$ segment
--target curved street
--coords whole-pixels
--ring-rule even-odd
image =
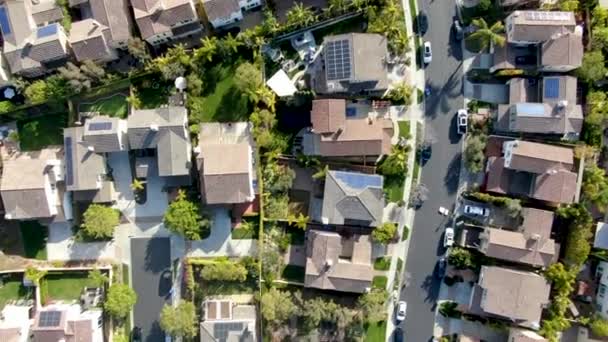
[[[406,286],[400,295],[400,300],[404,300],[408,303],[407,316],[403,326],[406,341],[430,341],[433,333],[435,303],[438,296],[440,281],[432,275],[437,261],[445,252],[443,245],[443,233],[445,226],[449,224],[448,219],[437,212],[440,205],[451,210],[454,206],[459,180],[461,153],[461,138],[456,133],[454,116],[456,111],[464,105],[462,90],[462,55],[460,42],[455,41],[451,32],[452,22],[457,10],[455,3],[451,1],[420,0],[418,7],[428,15],[429,28],[423,38],[432,42],[433,59],[431,64],[425,68],[426,85],[431,88],[431,95],[425,99],[425,136],[433,140],[431,159],[422,168],[421,183],[426,185],[429,190],[429,198],[416,213],[403,276]]]

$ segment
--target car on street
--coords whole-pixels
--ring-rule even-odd
[[[460,22],[457,18],[454,18],[453,24],[452,28],[453,26],[454,37],[459,41],[463,39],[464,37],[464,31]]]
[[[448,216],[449,214],[449,210],[443,207],[439,207],[439,209],[438,210],[441,215]]]
[[[490,211],[488,208],[472,205],[465,205],[464,208],[464,213],[470,215],[478,216],[489,217]]]
[[[468,130],[468,114],[466,109],[459,109],[457,112],[457,132],[462,135],[466,134]]]
[[[133,328],[131,335],[131,341],[136,342],[142,342],[142,337],[141,328],[140,328],[136,326],[136,327]]]
[[[454,243],[454,229],[450,227],[448,227],[445,229],[444,236],[444,247],[446,248],[451,247]]]
[[[425,12],[421,11],[417,14],[416,20],[417,28],[418,32],[416,32],[420,35],[423,35],[428,31],[429,25],[428,17]]]
[[[447,264],[446,258],[445,257],[441,257],[437,262],[437,266],[435,276],[440,279],[445,275]]]
[[[397,308],[396,318],[397,322],[400,322],[404,320],[406,316],[407,305],[405,301],[399,301]]]
[[[396,342],[403,342],[403,330],[399,327],[398,327],[394,330],[393,335],[393,341]]]
[[[423,45],[423,62],[426,64],[430,64],[432,60],[432,53],[431,42],[429,41],[425,41]]]

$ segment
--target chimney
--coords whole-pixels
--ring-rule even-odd
[[[159,130],[159,126],[156,124],[151,124],[150,127],[151,130],[157,132]]]

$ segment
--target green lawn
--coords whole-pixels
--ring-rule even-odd
[[[300,266],[290,265],[286,265],[282,273],[282,277],[284,280],[300,282],[304,282],[305,274],[305,268]]]
[[[386,321],[382,321],[377,323],[366,324],[366,331],[365,342],[371,342],[386,341]]]
[[[27,299],[31,297],[31,291],[26,287],[22,286],[22,278],[20,273],[18,276],[11,276],[10,278],[6,278],[3,285],[0,289],[0,309],[2,309],[9,301],[21,299]]]
[[[234,73],[237,66],[231,65],[217,65],[205,71],[203,83],[207,88],[203,96],[190,98],[190,109],[193,117],[200,122],[230,122],[247,120],[250,112],[250,108],[248,100],[244,95],[237,90],[234,84]]]
[[[67,114],[52,114],[36,118],[17,121],[20,139],[20,146],[23,151],[32,151],[39,150],[50,145],[63,145],[63,129],[66,125]]]
[[[26,258],[33,258],[41,260],[47,260],[46,242],[48,234],[48,228],[39,224],[38,221],[22,221],[19,223],[22,236],[25,254]]]
[[[389,257],[379,257],[375,259],[374,266],[374,270],[385,271],[389,269],[390,268],[391,258]]]
[[[88,272],[73,272],[65,273],[48,273],[43,280],[48,288],[48,299],[55,300],[79,300],[83,288],[87,286],[92,287],[95,285],[88,277]]]
[[[399,136],[400,138],[403,137],[403,138],[408,139],[411,137],[410,130],[410,122],[409,120],[407,121],[398,121]]]
[[[81,103],[79,107],[79,111],[84,112],[99,112],[102,114],[108,115],[113,117],[126,118],[128,113],[128,104],[126,98],[123,94],[115,94],[111,96],[104,99],[100,99],[92,103]]]
[[[387,282],[388,280],[386,276],[374,276],[373,280],[372,281],[372,286],[373,288],[382,289],[386,289]]]
[[[384,176],[384,190],[388,198],[389,202],[398,202],[403,199],[404,181],[405,181],[404,177],[400,176]]]

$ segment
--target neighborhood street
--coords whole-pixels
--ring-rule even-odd
[[[399,297],[407,302],[407,316],[403,328],[406,341],[428,341],[432,338],[435,303],[439,290],[439,280],[432,275],[437,261],[445,251],[443,247],[443,231],[448,222],[447,218],[437,213],[440,206],[452,209],[455,202],[458,185],[461,154],[461,139],[456,133],[454,117],[456,111],[463,106],[462,87],[462,70],[460,42],[454,40],[451,33],[451,27],[456,8],[454,2],[443,1],[421,0],[418,6],[428,14],[429,28],[423,38],[431,42],[433,54],[431,63],[425,70],[427,86],[431,88],[431,94],[425,101],[425,136],[433,140],[431,159],[422,167],[421,182],[429,188],[429,198],[416,213],[403,277],[406,285]]]

